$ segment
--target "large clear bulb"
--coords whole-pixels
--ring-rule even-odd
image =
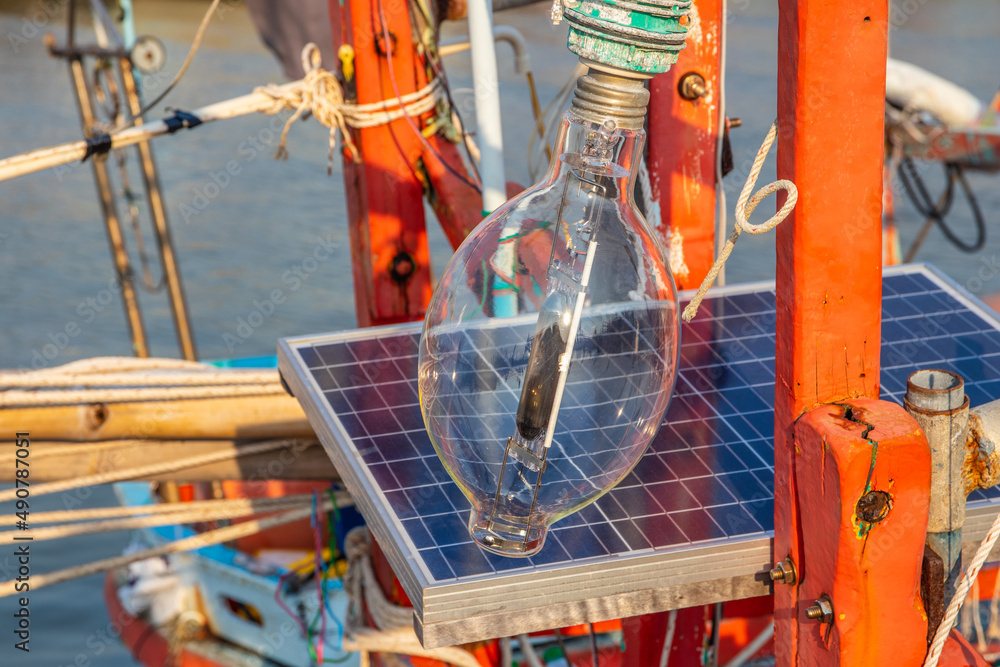
[[[420,402],[427,430],[449,473],[473,505],[468,527],[475,541],[486,550],[509,556],[529,556],[542,548],[548,526],[599,498],[625,477],[636,464],[661,423],[675,381],[679,348],[677,293],[661,246],[636,208],[632,196],[634,172],[644,139],[639,112],[638,126],[569,112],[564,115],[556,143],[557,151],[544,180],[520,194],[489,216],[460,246],[446,268],[429,305],[419,351]]]

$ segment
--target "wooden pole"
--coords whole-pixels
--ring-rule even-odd
[[[134,479],[144,481],[173,482],[208,482],[218,480],[315,480],[338,479],[339,475],[322,447],[314,443],[304,443],[276,451],[237,457],[239,449],[250,443],[231,440],[144,440],[131,439],[84,443],[72,443],[32,440],[30,447],[30,475],[33,483],[56,481],[156,464],[218,452],[230,452],[230,456],[222,461],[174,471],[158,473]],[[13,483],[16,469],[12,456],[0,457],[0,482]]]
[[[707,0],[697,2],[699,30],[689,34],[686,47],[681,51],[676,64],[667,72],[652,79],[650,83],[648,164],[653,197],[660,202],[662,221],[658,232],[664,242],[669,234],[679,235],[682,240],[679,246],[689,273],[675,275],[679,289],[697,288],[713,264],[715,256],[716,214],[716,144],[719,131],[719,106],[721,91],[721,35],[724,18],[722,0]],[[706,95],[687,100],[678,91],[683,79],[700,75],[705,84]]]
[[[792,180],[799,188],[798,206],[777,232],[777,277],[775,475],[775,561],[790,557],[799,571],[796,585],[775,584],[776,659],[778,665],[918,664],[925,640],[919,630],[922,610],[917,587],[926,503],[921,517],[921,494],[929,493],[929,468],[920,456],[922,435],[900,408],[877,400],[879,393],[883,123],[888,6],[883,0],[837,3],[814,0],[781,0],[779,21],[778,128],[778,177]],[[896,484],[897,503],[888,516],[865,526],[851,524],[869,491],[890,491],[890,483]],[[887,532],[890,521],[902,524],[908,515],[912,525],[875,567],[869,549]],[[806,611],[823,593],[831,597],[833,612],[828,623],[807,619]]]
[[[120,439],[151,439],[170,440],[193,439],[265,439],[303,437],[314,438],[314,433],[300,405],[293,397],[283,395],[190,400],[87,404],[5,409],[0,411],[0,431],[14,432],[28,430],[33,440],[90,441]]]

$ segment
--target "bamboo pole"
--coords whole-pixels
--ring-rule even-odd
[[[229,440],[142,440],[132,439],[92,443],[73,443],[32,440],[28,459],[31,483],[39,483],[81,478],[220,452],[230,452],[229,456],[219,461],[180,470],[160,472],[135,478],[135,480],[166,482],[208,482],[218,480],[307,480],[338,479],[339,475],[323,448],[314,442],[301,442],[277,451],[241,456],[237,456],[238,450],[254,443]],[[12,483],[17,470],[13,455],[0,456],[0,482]]]
[[[315,438],[314,433],[301,407],[293,397],[283,395],[168,401],[107,403],[0,409],[0,432],[29,432],[32,439],[42,441],[93,441],[123,439],[175,440],[305,438]]]

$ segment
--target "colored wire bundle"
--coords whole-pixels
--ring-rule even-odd
[[[339,545],[338,534],[341,524],[340,511],[331,488],[326,491],[332,505],[332,511],[325,512],[328,532],[328,546],[324,548],[322,542],[322,522],[318,493],[314,494],[310,524],[314,537],[314,552],[307,557],[290,565],[279,578],[275,593],[275,599],[279,606],[296,622],[308,648],[311,665],[336,664],[346,662],[352,655],[348,651],[337,657],[325,657],[324,652],[327,633],[327,617],[331,618],[336,627],[337,638],[336,649],[343,651],[344,625],[330,606],[328,587],[331,576],[339,581],[341,577],[338,562],[342,555]],[[311,576],[315,582],[318,604],[312,619],[306,624],[304,610],[301,606],[298,614],[286,605],[280,597],[286,583],[293,575],[303,579]]]

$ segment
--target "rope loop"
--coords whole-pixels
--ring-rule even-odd
[[[345,146],[357,164],[361,161],[360,153],[350,134],[349,127],[361,129],[387,124],[405,116],[416,117],[435,109],[444,95],[440,79],[436,77],[420,90],[399,97],[361,105],[347,103],[340,83],[334,74],[322,68],[321,52],[315,42],[304,45],[301,55],[304,77],[297,82],[280,88],[272,83],[254,90],[270,96],[275,102],[265,113],[276,114],[285,110],[293,110],[292,114],[286,121],[276,155],[276,159],[287,159],[288,153],[286,146],[287,136],[292,124],[309,110],[322,125],[330,129],[328,173],[332,173],[333,158],[338,130]]]
[[[776,121],[771,126],[758,152],[736,205],[734,213],[735,218],[734,227],[715,262],[703,281],[697,293],[683,311],[682,318],[685,322],[690,322],[696,315],[699,307],[708,290],[714,283],[719,273],[733,251],[736,242],[742,232],[757,235],[773,230],[791,213],[797,201],[797,187],[791,181],[783,179],[772,182],[751,195],[766,157],[776,137],[777,125]],[[747,219],[763,199],[779,190],[785,190],[787,194],[785,203],[776,214],[761,224],[751,224]]]

